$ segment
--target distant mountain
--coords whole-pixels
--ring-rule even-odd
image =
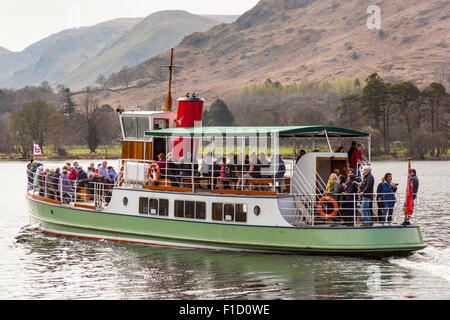
[[[188,92],[196,92],[210,101],[218,97],[224,98],[228,95],[240,93],[243,87],[250,84],[263,82],[267,78],[285,83],[302,79],[323,80],[339,77],[363,79],[375,71],[389,81],[413,80],[420,87],[438,79],[441,66],[450,64],[449,48],[450,44],[450,2],[446,0],[421,1],[417,0],[379,0],[375,2],[366,0],[262,0],[253,8],[241,16],[234,23],[217,25],[205,32],[196,32],[186,37],[175,49],[175,63],[182,66],[175,77],[178,96]],[[167,88],[167,76],[161,76],[160,66],[168,62],[169,52],[165,52],[129,69],[126,75],[130,88],[120,85],[123,72],[114,73],[106,85],[113,90],[98,92],[96,98],[111,105],[133,106],[162,104]],[[381,29],[368,29],[367,24],[369,16],[366,9],[375,3],[381,10]]]
[[[128,18],[124,19],[117,19],[98,24],[91,27],[84,27],[77,29],[70,29],[59,32],[48,37],[28,47],[21,52],[10,53],[3,55],[0,52],[0,67],[3,71],[0,77],[0,87],[6,87],[19,88],[28,85],[35,85],[45,81],[52,83],[60,79],[77,68],[83,63],[94,57],[111,42],[128,30],[141,20],[141,18]]]
[[[30,63],[31,57],[21,53],[17,52],[13,52],[7,49],[0,47],[0,88],[5,86],[5,82],[11,77],[12,77],[15,71],[25,67]]]
[[[207,15],[199,15],[210,19],[216,20],[218,24],[219,23],[232,23],[236,21],[239,17],[239,15],[215,15],[211,14],[209,15],[205,14]]]
[[[97,54],[97,56],[78,67],[71,73],[62,78],[59,82],[73,89],[78,89],[90,85],[95,85],[96,78],[101,74],[106,77],[115,72],[117,72],[125,66],[131,67],[147,59],[159,54],[176,45],[186,36],[194,32],[207,30],[211,27],[221,22],[236,20],[237,16],[215,15],[204,16],[192,14],[185,11],[173,10],[168,11],[162,11],[151,14],[119,37],[107,47]]]
[[[0,48],[0,57],[4,55],[12,53],[13,52],[5,48],[1,47]]]

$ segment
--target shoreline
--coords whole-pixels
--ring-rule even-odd
[[[45,154],[33,157],[35,160],[42,161],[47,161],[60,160],[62,161],[70,159],[83,160],[96,160],[100,159],[109,160],[117,160],[121,158],[121,154],[108,154],[102,153],[84,154],[73,154],[69,153],[64,156],[60,156],[56,154]],[[24,158],[17,154],[15,155],[8,155],[0,154],[0,161],[28,161],[32,158]]]
[[[36,160],[45,161],[60,160],[62,161],[71,159],[82,160],[96,160],[100,159],[111,160],[116,160],[120,159],[122,155],[120,154],[92,153],[69,153],[64,156],[60,156],[56,154],[46,154],[38,156]],[[408,161],[408,156],[404,155],[400,155],[394,154],[396,155],[371,156],[371,161]],[[422,159],[414,157],[411,157],[413,161],[450,161],[450,154],[446,154],[438,157],[434,156],[427,155]],[[9,154],[0,154],[0,161],[29,161],[31,158],[26,159],[21,157],[19,154],[7,155]],[[293,157],[289,155],[286,155],[285,159],[293,159]]]

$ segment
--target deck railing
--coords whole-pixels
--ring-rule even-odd
[[[159,164],[160,175],[157,182],[151,182],[152,176],[156,181],[156,170],[149,175],[149,169],[152,170],[151,165],[158,162],[145,160],[121,159],[122,168],[118,184],[124,187],[138,187],[142,185],[164,186],[169,187],[189,188],[192,191],[227,191],[269,191],[281,193],[290,193],[290,177],[292,174],[292,163],[284,163],[285,171],[275,170],[277,166],[270,166],[270,164],[243,164],[209,165],[209,169],[204,169],[208,164],[195,162],[189,163],[171,162],[167,162],[163,165]]]
[[[82,180],[73,180],[67,179],[64,184],[60,178],[60,174],[55,174],[53,170],[46,174],[40,174],[36,171],[27,169],[27,191],[36,196],[47,199],[59,202],[63,205],[83,206],[100,210],[106,207],[109,203],[115,182],[107,180],[95,178],[90,180],[86,179]]]
[[[398,224],[403,224],[405,220],[404,208],[405,209],[406,194],[397,192],[395,194],[391,193],[365,194],[365,200],[360,194],[354,193],[343,193],[336,194],[297,194],[290,198],[279,201],[279,208],[284,218],[290,223],[295,226],[329,226],[333,227],[346,226],[376,226]],[[407,218],[407,225],[414,222],[415,214]],[[417,199],[414,202],[416,207],[419,203]]]
[[[240,194],[248,191],[263,195],[267,192],[278,197],[278,206],[284,218],[294,226],[367,226],[403,223],[405,219],[404,213],[404,207],[406,195],[400,192],[385,194],[365,194],[365,200],[360,193],[346,193],[332,194],[328,192],[312,193],[302,192],[309,187],[305,181],[305,174],[297,170],[292,170],[291,164],[286,164],[286,172],[290,177],[277,178],[273,177],[252,177],[242,178],[245,171],[235,171],[236,177],[217,177],[213,167],[210,173],[203,169],[193,163],[181,166],[168,165],[167,168],[161,168],[159,182],[152,183],[149,178],[154,176],[150,165],[155,161],[120,160],[121,169],[115,181],[93,179],[89,180],[75,180],[65,184],[52,171],[47,174],[39,174],[35,171],[27,170],[27,179],[28,191],[34,195],[47,199],[57,201],[64,205],[78,206],[101,210],[109,204],[114,186],[124,188],[170,188],[184,192],[230,192]],[[290,184],[295,179],[298,183]],[[364,207],[366,203],[368,208]]]

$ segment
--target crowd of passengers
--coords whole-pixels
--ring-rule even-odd
[[[189,181],[188,177],[203,177],[208,178],[208,190],[213,182],[213,188],[220,189],[253,190],[257,181],[267,179],[276,180],[281,192],[285,190],[284,176],[286,172],[286,167],[281,154],[274,155],[269,160],[265,153],[245,155],[230,153],[217,159],[213,159],[213,154],[210,152],[205,155],[202,160],[202,164],[200,168],[195,160],[191,160],[191,155],[188,151],[179,161],[170,153],[166,156],[163,154],[159,154],[157,163],[160,169],[160,175],[161,179],[167,178],[173,186],[181,187],[186,186],[184,178]]]
[[[63,192],[63,199],[70,199],[73,195],[76,187],[79,190],[85,187],[88,195],[93,196],[95,189],[95,184],[101,183],[106,189],[110,189],[117,180],[118,176],[113,167],[107,165],[107,161],[103,161],[96,166],[93,162],[85,169],[75,161],[73,163],[67,162],[64,166],[53,169],[45,168],[42,164],[35,160],[31,160],[27,167],[27,173],[28,189],[35,189],[39,191],[39,195],[52,199],[59,200]]]
[[[381,181],[377,185],[376,191],[374,194],[375,180],[372,174],[372,170],[369,163],[363,154],[363,145],[353,141],[351,147],[348,151],[349,166],[347,175],[343,175],[337,168],[331,174],[328,180],[325,194],[332,197],[337,203],[339,208],[338,215],[333,219],[347,225],[353,225],[359,204],[364,221],[363,225],[370,226],[375,222],[386,223],[391,223],[392,221],[394,207],[397,200],[395,194],[398,187],[398,183],[392,183],[392,173],[388,172],[381,177]],[[413,200],[417,199],[416,198],[419,186],[419,182],[415,169],[412,169],[413,193]],[[345,152],[343,145],[335,152]],[[378,208],[375,209],[374,203]]]

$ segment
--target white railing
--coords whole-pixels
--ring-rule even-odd
[[[119,161],[120,168],[116,181],[99,181],[96,175],[90,180],[78,180],[70,181],[66,178],[65,183],[52,171],[45,175],[27,169],[27,187],[29,192],[45,198],[60,201],[62,205],[72,205],[81,204],[90,206],[100,210],[108,206],[112,193],[113,187],[132,188],[141,188],[145,185],[172,186],[172,190],[199,192],[210,192],[214,190],[230,190],[275,191],[283,200],[279,208],[285,218],[295,226],[360,226],[385,225],[403,223],[405,219],[404,212],[405,194],[395,193],[395,202],[386,198],[394,194],[369,194],[369,209],[363,208],[363,200],[360,194],[343,192],[338,194],[305,192],[311,187],[305,182],[305,176],[299,169],[290,167],[294,164],[285,163],[286,171],[291,173],[291,177],[278,178],[273,176],[245,177],[245,171],[250,165],[230,165],[233,170],[228,171],[231,176],[224,175],[224,169],[222,165],[220,177],[216,175],[217,167],[212,166],[211,170],[207,170],[197,163],[167,163],[165,168],[161,167],[159,181],[152,183],[149,178],[149,171],[152,178],[156,178],[149,166],[156,161],[147,161],[126,159]],[[264,194],[255,191],[255,195]]]
[[[270,164],[242,164],[228,163],[224,165],[215,163],[211,164],[207,164],[202,162],[159,162],[160,177],[156,179],[156,169],[151,169],[151,165],[158,162],[151,160],[120,159],[122,169],[119,173],[119,181],[116,183],[122,187],[139,188],[143,185],[152,185],[188,188],[193,192],[198,191],[225,190],[258,191],[269,191],[287,194],[290,194],[291,179],[286,173],[293,172],[292,163],[284,163],[285,168],[284,173],[272,170],[275,166],[270,167]],[[151,183],[149,176],[149,169],[151,170],[150,174],[157,182]]]
[[[337,194],[294,194],[292,200],[297,210],[293,213],[289,214],[291,207],[288,202],[284,201],[284,206],[278,206],[281,212],[289,212],[282,214],[287,221],[295,221],[291,223],[296,226],[374,226],[402,224],[406,221],[404,213],[406,194],[397,193],[371,194],[366,194],[368,208],[363,207],[363,200],[361,195],[354,193],[344,193]],[[408,218],[409,224],[414,222],[415,214]],[[395,200],[385,199],[393,195],[395,196]],[[419,202],[415,200],[415,212]]]
[[[31,170],[27,170],[27,190],[31,193],[47,199],[60,201],[62,205],[70,205],[81,204],[101,210],[108,205],[111,197],[113,187],[115,182],[104,179],[99,179],[96,173],[91,179],[77,180],[71,180],[67,178],[60,179],[61,175],[52,170],[45,174],[38,173],[38,171]]]

